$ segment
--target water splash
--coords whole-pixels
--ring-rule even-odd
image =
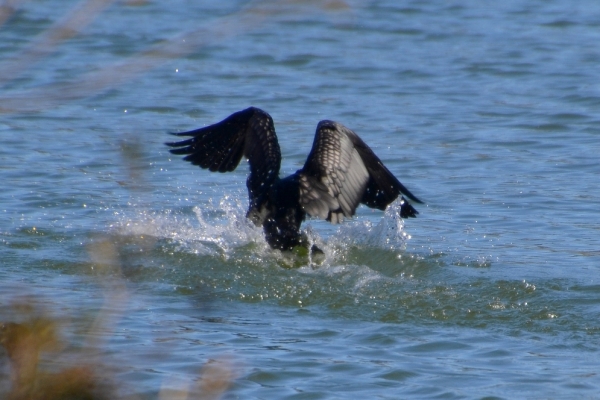
[[[147,235],[173,241],[177,246],[177,250],[196,254],[228,258],[234,255],[237,250],[251,246],[255,256],[273,258],[289,266],[299,266],[298,262],[312,267],[323,264],[323,259],[316,259],[310,252],[302,257],[293,256],[293,261],[278,252],[271,251],[265,241],[262,229],[253,225],[246,217],[246,207],[240,196],[231,196],[227,195],[216,202],[210,199],[204,207],[196,206],[188,209],[155,211],[147,210],[137,210],[133,216],[125,217],[113,226],[121,235]],[[397,253],[403,251],[410,236],[404,230],[404,224],[400,215],[401,201],[396,201],[389,206],[380,220],[374,224],[368,220],[357,220],[344,223],[331,236],[323,238],[310,223],[303,226],[309,240],[310,246],[315,245],[324,251],[326,263],[330,264],[339,261],[342,256],[352,249],[362,249],[368,251],[376,249]]]
[[[145,210],[137,211],[134,216],[126,217],[114,225],[120,235],[149,235],[163,239],[171,240],[177,244],[178,250],[203,255],[228,257],[234,249],[251,244],[255,244],[259,250],[266,247],[261,228],[254,226],[245,216],[245,210],[240,200],[226,195],[215,205],[211,199],[206,207],[195,206],[191,210],[171,210],[155,211]]]
[[[351,223],[340,226],[336,234],[330,238],[330,244],[337,247],[347,248],[348,246],[362,248],[372,248],[383,249],[393,251],[401,251],[405,250],[407,240],[411,238],[404,230],[404,223],[400,215],[402,200],[396,199],[386,210],[383,216],[378,223],[374,225],[371,221],[355,221]]]

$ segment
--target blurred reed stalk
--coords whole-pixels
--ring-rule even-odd
[[[5,21],[9,19],[14,12],[15,12],[22,0],[6,0],[1,4],[0,5],[0,28]]]
[[[80,2],[76,7],[61,20],[55,23],[36,38],[30,42],[28,47],[15,57],[4,63],[0,69],[0,87],[9,81],[17,78],[27,69],[23,66],[30,66],[53,53],[56,47],[62,42],[76,35],[88,25],[107,7],[115,0],[89,0]],[[16,9],[17,1],[13,1],[7,6],[6,20]]]
[[[315,13],[322,10],[337,11],[350,9],[342,0],[315,1],[285,0],[264,0],[250,2],[248,6],[197,29],[183,33],[155,45],[118,63],[110,64],[78,77],[71,83],[56,85],[52,84],[24,91],[11,90],[9,95],[0,96],[0,113],[14,113],[37,112],[59,106],[65,102],[95,95],[103,91],[130,81],[144,72],[170,60],[182,57],[208,45],[212,45],[226,39],[247,33],[262,26],[279,16],[292,15],[296,17],[303,14]],[[18,55],[0,65],[0,88],[26,71],[29,66],[45,57],[49,56],[60,43],[76,35],[94,20],[114,0],[89,0],[83,2],[65,17],[35,39],[29,47]],[[12,14],[18,1],[14,0],[6,8],[8,15]]]

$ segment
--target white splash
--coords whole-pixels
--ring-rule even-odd
[[[384,249],[394,251],[401,251],[405,249],[407,240],[411,238],[404,230],[404,224],[403,220],[400,216],[402,201],[397,198],[386,210],[384,215],[378,223],[374,225],[369,221],[356,221],[342,225],[334,235],[329,238],[329,244],[341,247],[353,246],[354,247],[366,247]]]
[[[254,242],[261,248],[266,246],[261,228],[254,226],[245,216],[245,208],[238,199],[226,196],[216,205],[211,201],[204,207],[197,206],[192,209],[193,215],[186,213],[169,210],[159,211],[139,211],[132,217],[125,218],[114,226],[121,235],[148,235],[163,239],[170,239],[176,242],[181,250],[197,254],[228,257],[231,250]]]
[[[257,247],[253,250],[264,256],[271,253],[265,240],[262,228],[254,226],[246,217],[246,206],[237,196],[225,196],[216,204],[211,200],[203,207],[197,206],[192,209],[193,213],[169,210],[159,211],[137,210],[133,216],[129,215],[113,226],[121,235],[147,235],[163,239],[169,239],[177,243],[179,249],[196,254],[229,257],[233,250],[251,244]],[[390,205],[379,222],[374,225],[371,221],[359,220],[343,223],[337,231],[328,238],[322,238],[316,231],[318,226],[313,227],[311,223],[304,225],[304,231],[307,235],[311,246],[315,244],[327,254],[333,256],[340,251],[344,252],[351,247],[384,249],[394,251],[405,250],[406,242],[410,237],[404,230],[404,223],[399,214],[401,205],[399,200]],[[312,265],[312,255],[309,254],[309,265]]]

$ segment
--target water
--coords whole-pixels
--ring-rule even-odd
[[[0,28],[0,131],[1,223],[0,320],[17,319],[10,305],[24,297],[60,321],[68,348],[58,363],[63,367],[84,347],[109,369],[123,396],[134,392],[143,398],[174,398],[218,364],[230,384],[223,398],[520,398],[597,398],[599,390],[600,255],[598,210],[600,73],[600,4],[556,0],[533,2],[278,2],[206,3],[131,1],[106,5],[96,13],[77,2],[21,2]],[[319,119],[336,119],[356,131],[410,190],[425,201],[418,218],[405,221],[362,207],[354,220],[338,228],[313,219],[305,225],[326,253],[324,261],[290,257],[268,250],[259,231],[246,222],[245,168],[223,175],[200,170],[167,153],[168,131],[188,130],[215,122],[252,104],[273,115],[283,154],[282,175],[292,173],[304,163]],[[71,37],[55,29],[66,24],[79,30]],[[8,365],[3,360],[1,388],[7,389]]]

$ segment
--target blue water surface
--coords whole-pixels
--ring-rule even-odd
[[[121,396],[168,399],[199,388],[208,398],[274,398],[307,399],[352,398],[599,398],[600,336],[600,202],[597,195],[600,172],[600,3],[593,1],[469,2],[332,0],[323,2],[267,1],[205,2],[133,0],[118,2],[49,1],[13,2],[0,17],[0,186],[0,321],[18,320],[14,302],[29,301],[59,321],[68,350],[43,361],[53,369],[74,364],[84,350],[108,370]],[[319,119],[334,119],[356,131],[404,185],[424,201],[417,219],[398,220],[393,208],[385,213],[361,207],[353,220],[336,227],[315,219],[306,222],[310,235],[326,252],[325,260],[290,257],[268,249],[261,232],[246,221],[246,163],[230,174],[217,174],[194,167],[167,152],[168,133],[206,126],[250,105],[262,108],[273,116],[283,154],[282,176],[303,166]],[[212,393],[201,378],[216,372],[227,385]],[[3,355],[0,391],[10,391],[10,365]]]

